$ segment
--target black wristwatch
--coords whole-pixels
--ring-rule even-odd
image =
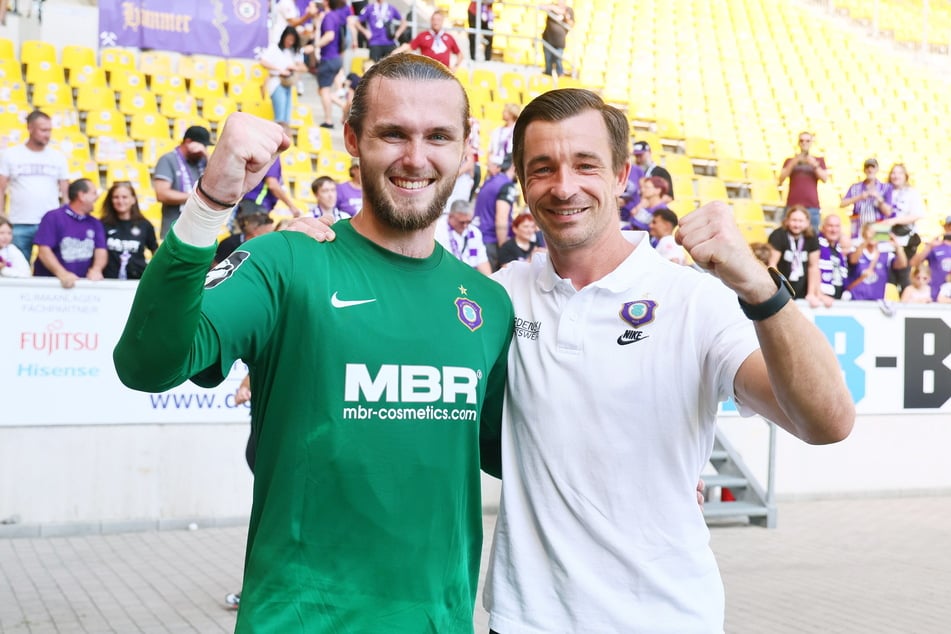
[[[789,281],[774,267],[769,267],[768,272],[777,286],[777,292],[769,299],[759,304],[751,305],[738,298],[739,304],[746,317],[753,321],[762,321],[772,316],[781,310],[787,303],[795,298],[795,292]]]

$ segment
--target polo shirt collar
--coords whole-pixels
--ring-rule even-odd
[[[652,259],[662,259],[649,244],[648,233],[643,231],[622,231],[623,237],[636,247],[615,270],[590,285],[591,287],[602,288],[610,292],[622,292],[630,288],[640,271],[643,271]],[[562,278],[556,273],[550,258],[545,257],[543,270],[538,277],[539,288],[544,292],[550,292],[560,285],[566,285],[573,289],[570,280]]]

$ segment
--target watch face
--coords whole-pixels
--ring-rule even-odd
[[[788,279],[774,267],[769,267],[768,270],[771,276],[778,288],[785,287],[792,297],[796,299],[796,294]]]

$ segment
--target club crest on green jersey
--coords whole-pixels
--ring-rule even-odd
[[[482,310],[478,304],[470,299],[462,297],[458,297],[455,301],[455,305],[457,309],[457,315],[459,319],[470,331],[474,331],[483,325]]]

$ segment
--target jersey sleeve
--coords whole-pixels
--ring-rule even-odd
[[[490,371],[486,387],[486,391],[481,415],[479,439],[480,447],[480,468],[488,474],[498,478],[502,478],[501,441],[501,434],[502,416],[506,387],[508,354],[511,342],[511,326],[514,322],[514,311],[511,302],[507,302],[509,312],[508,319],[510,326],[509,333],[495,363]]]
[[[126,325],[113,352],[113,359],[119,379],[128,387],[142,391],[161,392],[181,384],[197,373],[215,364],[220,355],[217,336],[207,319],[202,316],[203,283],[214,252],[214,247],[200,248],[182,243],[172,230],[167,236],[161,248],[156,252],[139,283]]]

